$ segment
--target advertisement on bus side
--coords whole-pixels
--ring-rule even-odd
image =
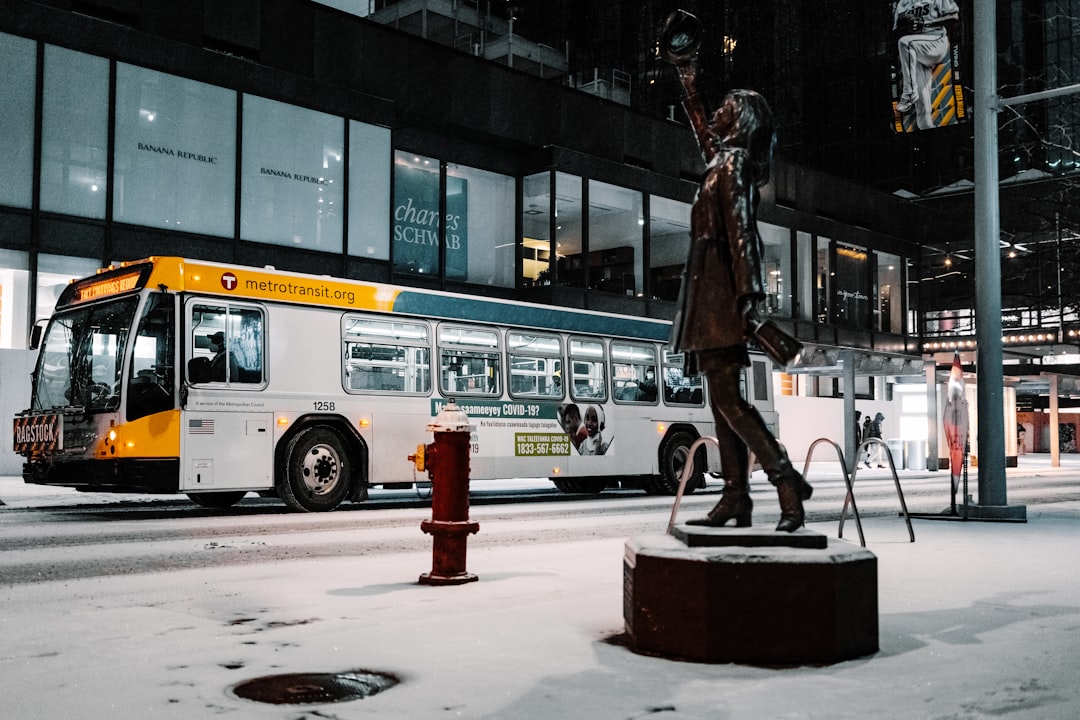
[[[612,446],[612,436],[606,425],[605,411],[601,405],[568,403],[516,400],[483,400],[455,399],[457,406],[469,416],[470,423],[475,427],[473,437],[474,453],[486,456],[543,457],[608,454]],[[447,405],[447,400],[440,398],[431,400],[431,414],[433,418]]]

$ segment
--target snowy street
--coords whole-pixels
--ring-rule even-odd
[[[623,490],[579,498],[525,487],[521,503],[489,498],[487,488],[474,492],[472,515],[481,529],[469,542],[468,568],[480,581],[456,587],[419,586],[417,576],[431,568],[431,539],[418,529],[430,512],[414,493],[399,493],[327,514],[290,514],[278,503],[253,497],[227,511],[209,511],[176,497],[82,495],[0,477],[0,596],[3,600],[0,696],[5,720],[78,717],[137,718],[588,718],[682,720],[701,718],[1047,718],[1080,717],[1080,694],[1075,683],[1080,636],[1080,467],[1046,468],[1034,457],[1009,472],[1009,502],[1027,504],[1027,524],[914,520],[916,543],[909,543],[891,480],[879,472],[856,484],[868,548],[879,557],[880,652],[828,667],[769,668],[688,663],[637,655],[622,645],[622,547],[629,536],[664,532],[672,501]],[[246,680],[279,673],[357,670],[391,673],[401,684],[364,699],[322,705],[270,705],[237,698],[230,688]],[[835,540],[844,484],[835,475],[820,478],[808,509],[811,528]],[[948,506],[947,473],[902,476],[910,511],[933,512]],[[755,526],[776,523],[776,495],[754,474]],[[680,520],[700,514],[718,499],[719,484],[683,500]],[[848,521],[844,541],[858,542],[854,524]],[[716,608],[737,622],[739,608]]]

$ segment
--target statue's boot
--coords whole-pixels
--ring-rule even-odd
[[[812,487],[805,481],[800,473],[792,468],[791,474],[775,482],[770,475],[770,481],[776,486],[781,510],[781,518],[776,528],[777,532],[792,532],[805,525],[805,513],[802,501],[809,499],[812,494]]]
[[[723,526],[730,520],[735,519],[735,527],[749,527],[751,523],[751,516],[753,504],[749,494],[749,485],[745,470],[731,477],[725,477],[725,484],[720,501],[707,513],[706,517],[689,520],[686,524],[691,525],[718,527]]]
[[[803,502],[811,497],[813,489],[791,463],[786,452],[775,439],[756,410],[749,406],[748,411],[729,414],[725,416],[732,428],[754,454],[766,473],[771,484],[776,487],[781,511],[781,518],[775,530],[783,532],[792,532],[804,525],[805,517]]]

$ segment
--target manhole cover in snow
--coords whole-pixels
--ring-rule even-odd
[[[340,673],[296,673],[267,676],[246,681],[233,687],[233,693],[239,697],[259,702],[278,704],[314,704],[340,702],[364,698],[394,686],[398,683],[398,679],[388,674],[364,670],[357,670]]]

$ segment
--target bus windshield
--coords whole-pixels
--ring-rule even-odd
[[[116,410],[119,405],[123,358],[138,300],[136,295],[109,302],[79,307],[54,316],[47,329],[35,377],[32,410],[43,410],[67,407],[81,407],[88,411]]]

